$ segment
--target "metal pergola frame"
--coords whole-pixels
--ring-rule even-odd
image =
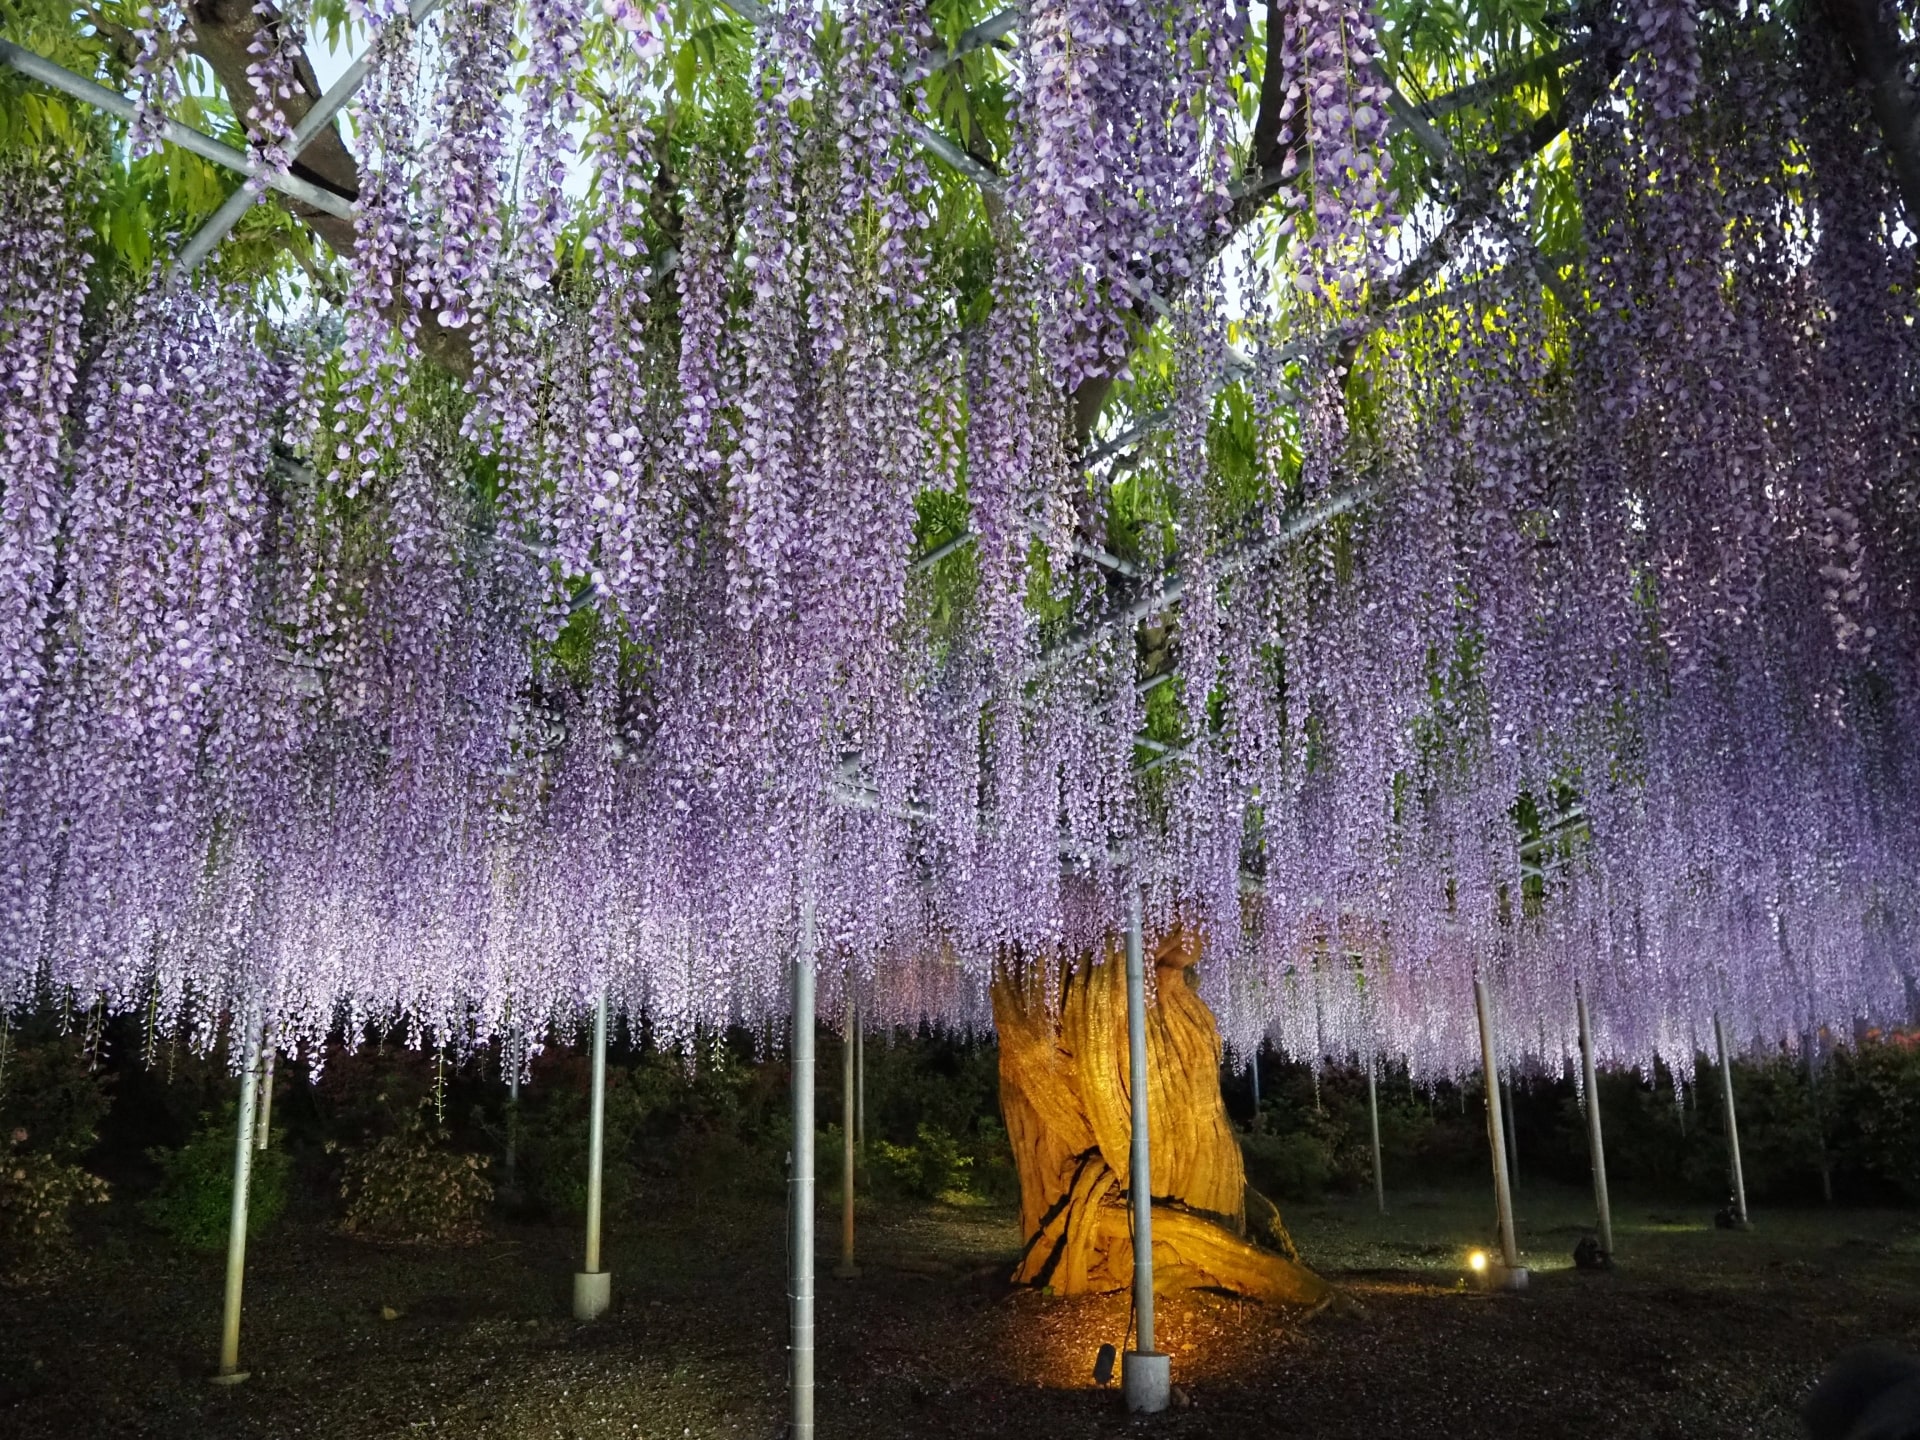
[[[1189,580],[1179,569],[1153,577],[1135,564],[1075,537],[1073,552],[1112,573],[1151,586],[1122,608],[1073,631],[1039,657],[1036,679],[1055,672],[1090,652],[1103,639],[1182,603]],[[1394,87],[1389,118],[1410,132],[1456,186],[1464,179],[1458,158],[1431,121],[1591,55],[1591,41],[1572,43],[1513,72],[1482,78],[1416,108]],[[1385,492],[1387,481],[1374,478],[1359,481],[1289,513],[1267,533],[1228,547],[1217,556],[1213,579],[1220,580],[1259,567],[1295,543]],[[250,155],[169,118],[161,130],[166,140],[332,216],[353,219],[354,203],[343,196],[261,163]],[[139,113],[134,102],[17,45],[0,40],[0,60],[40,83],[127,120]],[[325,92],[296,126],[288,146],[288,166],[327,128],[363,85],[371,69],[371,46]],[[176,282],[186,279],[217,247],[259,195],[251,183],[236,190],[183,247],[170,272]],[[967,54],[998,43],[1017,28],[1021,12],[1008,7],[963,33],[952,48],[929,51],[909,68],[909,79],[921,80]],[[912,129],[919,143],[991,194],[1004,189],[1003,178],[916,118]],[[1395,304],[1386,311],[1326,336],[1288,343],[1269,362],[1284,365],[1369,333],[1404,308]],[[1168,422],[1167,410],[1136,415],[1123,431],[1097,445],[1080,463],[1092,470],[1141,442]],[[1176,746],[1139,734],[1132,741],[1152,756],[1136,768],[1143,776],[1191,758],[1205,736]],[[978,537],[970,528],[908,563],[909,574],[921,574]],[[1506,236],[1544,284],[1557,290],[1558,277],[1523,235]],[[1234,346],[1213,389],[1252,373],[1256,361]],[[721,0],[748,25],[763,26],[771,14],[759,0]],[[409,22],[417,25],[438,10],[445,0],[411,0]],[[1235,181],[1236,198],[1262,187],[1265,175]],[[1164,673],[1139,684],[1141,695],[1172,677]],[[1526,874],[1543,875],[1539,864],[1522,857]],[[1504,236],[1517,222],[1493,220]],[[595,603],[591,588],[575,606]],[[1411,302],[1424,309],[1432,299]]]

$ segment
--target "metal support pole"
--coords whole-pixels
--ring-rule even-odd
[[[1598,1103],[1597,1076],[1589,1011],[1582,991],[1576,985],[1576,1002],[1582,1065],[1582,1073],[1591,1166],[1595,1195],[1600,1247],[1610,1260],[1614,1249],[1602,1131],[1602,1121]]]
[[[855,1113],[855,1126],[856,1144],[864,1156],[865,1136],[864,1067],[864,1027],[859,1021],[859,1015],[856,1007],[854,1033],[855,1083],[856,1106]]]
[[[363,84],[371,68],[372,47],[354,61],[296,125],[286,148],[289,165],[329,126]],[[176,278],[187,276],[215,250],[258,197],[244,184],[205,222],[178,255],[173,272]],[[410,8],[411,23],[418,24],[439,7],[443,0],[414,0]]]
[[[1369,1055],[1367,1072],[1372,1166],[1378,1212],[1383,1216],[1387,1213],[1384,1195],[1384,1184],[1377,1093],[1377,1057]]]
[[[268,171],[249,153],[235,148],[178,122],[166,119],[160,128],[164,140],[206,160],[250,177],[260,174],[267,185],[314,208],[342,219],[353,219],[353,201],[290,174],[280,175]],[[44,85],[119,118],[130,120],[138,113],[134,102],[9,41],[0,40],[0,61]]]
[[[788,1440],[814,1440],[814,1156],[815,1122],[814,1072],[815,982],[815,921],[811,896],[802,903],[800,934],[792,969],[792,1016],[790,1037],[792,1156],[789,1177],[790,1422]]]
[[[592,1072],[590,1106],[589,1162],[586,1201],[586,1241],[584,1270],[575,1276],[573,1310],[576,1319],[584,1321],[599,1318],[610,1306],[610,1275],[601,1269],[602,1180],[605,1137],[605,1103],[607,1024],[607,999],[604,984],[597,997],[592,1037]]]
[[[239,1343],[247,1230],[249,1193],[262,1043],[260,1024],[251,1020],[247,1022],[247,1045],[240,1086],[220,1357],[214,1382],[231,1385],[246,1380],[248,1372],[239,1370]]]
[[[1500,1081],[1502,1101],[1502,1115],[1505,1124],[1507,1163],[1510,1184],[1517,1187],[1518,1173],[1517,1142],[1517,1126],[1510,1079],[1503,1074]]]
[[[1481,1042],[1488,1131],[1492,1152],[1496,1202],[1503,1262],[1508,1273],[1520,1272],[1517,1245],[1514,1229],[1511,1194],[1490,1002],[1483,979],[1475,978],[1474,988]]]
[[[1130,1189],[1133,1253],[1133,1300],[1136,1323],[1136,1346],[1123,1357],[1123,1390],[1128,1408],[1136,1412],[1164,1411],[1170,1400],[1170,1357],[1155,1351],[1152,1237],[1150,1129],[1149,1125],[1142,902],[1138,883],[1129,884],[1130,906],[1125,952],[1126,1016],[1128,1039],[1130,1118]]]
[[[855,1127],[857,1122],[855,1092],[856,1078],[855,1055],[856,1018],[849,999],[847,1025],[842,1047],[842,1142],[842,1234],[841,1259],[835,1271],[836,1278],[857,1278],[860,1272],[855,1260]]]
[[[502,1190],[511,1199],[517,1200],[517,1146],[519,1126],[519,1102],[521,1066],[524,1055],[524,1042],[516,1039],[508,1041],[505,1047],[510,1066]]]
[[[1831,1205],[1833,1201],[1832,1177],[1830,1159],[1824,1136],[1824,1127],[1817,1080],[1817,1060],[1818,1032],[1810,1028],[1806,1033],[1804,1047],[1810,1107],[1814,1126],[1822,1192],[1824,1203]]]
[[[1252,1122],[1252,1130],[1258,1134],[1263,1128],[1263,1115],[1261,1105],[1260,1052],[1261,1044],[1257,1042],[1254,1048],[1250,1062],[1250,1071],[1254,1111]]]
[[[1721,1018],[1716,1010],[1714,1017],[1714,1031],[1721,1075],[1726,1137],[1728,1146],[1735,1215],[1738,1225],[1745,1229],[1749,1221],[1738,1135],[1731,1073]]]
[[[277,1045],[265,1045],[260,1083],[257,1122],[255,1130],[255,1149],[260,1152],[269,1149],[274,1074]]]

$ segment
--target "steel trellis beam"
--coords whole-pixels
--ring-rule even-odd
[[[260,177],[266,185],[325,213],[344,219],[353,218],[353,203],[331,191],[291,175],[277,174],[248,154],[170,118],[161,125],[163,139],[206,160],[249,177]],[[122,119],[133,120],[139,109],[133,101],[12,42],[0,40],[0,60],[35,81]]]
[[[345,71],[297,124],[290,139],[288,158],[289,167],[345,107],[370,74],[372,50],[371,45]],[[248,186],[242,186],[208,219],[176,258],[173,273],[177,280],[188,275],[214,251],[258,197]],[[444,0],[413,0],[410,10],[410,22],[416,26],[441,6]],[[268,184],[274,183],[269,173]]]

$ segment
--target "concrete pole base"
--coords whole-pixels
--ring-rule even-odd
[[[228,1387],[238,1385],[248,1380],[251,1372],[243,1370],[232,1371],[218,1372],[208,1377],[209,1383],[219,1386]]]
[[[576,1272],[574,1276],[573,1297],[573,1315],[576,1320],[589,1321],[597,1319],[609,1309],[611,1297],[610,1289],[611,1273],[603,1271],[594,1273]]]
[[[1166,1410],[1170,1402],[1170,1357],[1167,1353],[1128,1351],[1122,1355],[1122,1389],[1127,1409],[1134,1413],[1156,1413]]]
[[[855,1279],[860,1277],[862,1273],[861,1269],[857,1264],[850,1261],[837,1263],[833,1272],[836,1279]]]
[[[1527,1289],[1529,1272],[1526,1267],[1508,1267],[1497,1263],[1489,1265],[1484,1273],[1483,1286],[1489,1290],[1504,1291],[1523,1291]]]

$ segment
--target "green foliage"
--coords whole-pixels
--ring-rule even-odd
[[[869,1142],[868,1165],[877,1192],[898,1197],[931,1200],[965,1194],[974,1157],[963,1152],[960,1142],[944,1128],[923,1123],[918,1127],[914,1144],[897,1145],[880,1138]]]
[[[904,1145],[915,1143],[922,1124],[956,1137],[974,1137],[983,1121],[992,1121],[999,1113],[998,1048],[988,1042],[927,1034],[916,1037],[896,1030],[890,1034],[868,1035],[865,1047],[867,1124],[869,1147],[877,1136]]]
[[[776,1194],[781,1185],[786,1093],[784,1066],[754,1058],[748,1037],[739,1033],[700,1036],[690,1053],[649,1049],[607,1067],[603,1204],[610,1220],[630,1213],[650,1196],[670,1187],[698,1204],[713,1195],[750,1189]],[[549,1215],[575,1218],[584,1212],[589,1132],[590,1062],[584,1054],[553,1053],[536,1060],[532,1084],[522,1088],[519,1163],[530,1203]]]
[[[111,1105],[110,1077],[94,1064],[80,1035],[57,1033],[49,1025],[18,1033],[10,1031],[0,1036],[0,1131],[19,1136],[15,1147],[66,1161],[73,1160],[93,1146]]]
[[[584,1214],[589,1143],[591,1068],[589,1057],[577,1053],[544,1055],[535,1063],[533,1083],[522,1088],[518,1166],[528,1200],[551,1217],[572,1220]],[[609,1065],[606,1076],[605,1137],[602,1177],[604,1212],[615,1221],[631,1213],[640,1193],[640,1171],[634,1160],[647,1115],[644,1101],[626,1066]]]
[[[1313,1129],[1303,1128],[1276,1134],[1263,1133],[1242,1135],[1241,1144],[1249,1183],[1271,1199],[1301,1200],[1319,1198],[1335,1174],[1336,1143]]]
[[[867,1124],[866,1165],[873,1192],[897,1198],[1010,1202],[1018,1196],[1018,1179],[1007,1134],[999,1118],[998,1051],[992,1043],[931,1035],[913,1036],[897,1031],[869,1036],[865,1047]],[[839,1067],[829,1065],[825,1073],[837,1075]]]
[[[1009,1138],[1003,1123],[996,1116],[988,1115],[978,1119],[966,1144],[968,1194],[992,1203],[1011,1204],[1019,1199],[1019,1183]]]
[[[1920,1201],[1920,1045],[1911,1034],[1899,1039],[1878,1039],[1836,1054],[1820,1079],[1819,1098],[1822,1117],[1829,1129],[1828,1144],[1845,1179],[1874,1193],[1909,1202]]]
[[[423,1111],[403,1130],[347,1152],[340,1194],[345,1206],[341,1227],[348,1235],[393,1243],[439,1245],[474,1243],[485,1237],[485,1215],[493,1196],[493,1186],[484,1173],[489,1161],[483,1156],[452,1150],[445,1130],[428,1124]]]
[[[332,1046],[315,1089],[326,1139],[338,1146],[364,1145],[407,1129],[424,1106],[432,1103],[439,1074],[435,1057],[396,1045],[379,1044],[352,1050]]]
[[[108,1183],[75,1164],[65,1162],[48,1153],[24,1150],[25,1130],[15,1129],[9,1136],[7,1153],[0,1160],[0,1278],[17,1282],[41,1278],[54,1270],[72,1242],[71,1212],[75,1205],[102,1203],[108,1196]]]
[[[186,1144],[176,1149],[154,1149],[148,1155],[162,1173],[159,1185],[140,1207],[146,1219],[184,1247],[209,1250],[224,1247],[229,1239],[237,1117],[233,1103],[222,1111],[205,1116]],[[248,1236],[265,1233],[283,1213],[288,1199],[289,1160],[285,1150],[273,1146],[253,1152],[248,1190]]]

